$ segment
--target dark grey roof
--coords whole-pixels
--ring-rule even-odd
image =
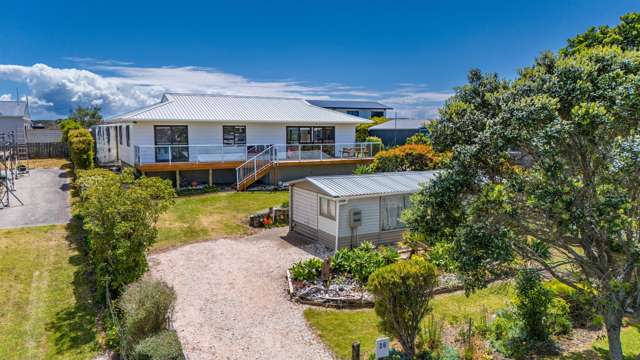
[[[432,120],[427,120],[421,119],[423,120],[409,119],[400,119],[396,120],[392,119],[386,122],[370,127],[369,130],[383,130],[406,129],[418,129],[424,127],[426,127],[426,123],[430,122]]]
[[[307,102],[313,105],[325,108],[338,109],[372,109],[387,110],[392,108],[388,106],[375,101],[371,101],[331,100],[307,100]]]
[[[354,197],[412,193],[419,191],[421,185],[426,183],[434,179],[440,171],[438,170],[431,170],[433,171],[374,173],[376,174],[354,175],[315,176],[289,182],[288,184],[295,184],[301,182],[308,182],[314,185],[327,195],[338,198],[345,197]]]
[[[21,102],[13,101],[0,101],[0,117],[19,117],[28,116],[27,103],[20,101]]]

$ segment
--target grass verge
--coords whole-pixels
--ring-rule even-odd
[[[314,308],[310,307],[305,310],[304,315],[308,322],[318,335],[340,359],[350,359],[352,342],[359,341],[365,356],[374,351],[375,339],[382,335],[377,329],[378,317],[372,309],[360,310],[338,310]],[[494,313],[508,305],[509,298],[512,291],[512,286],[506,283],[498,283],[486,289],[481,290],[468,297],[461,293],[448,294],[436,296],[432,302],[434,315],[452,324],[457,324],[469,317],[476,319],[482,317],[485,313],[490,314]]]
[[[223,192],[216,193],[181,197],[176,200],[176,204],[165,214],[161,217],[158,223],[159,237],[152,250],[157,251],[167,249],[197,241],[232,236],[242,236],[250,234],[256,231],[247,225],[248,215],[270,207],[278,206],[288,199],[288,192]]]
[[[85,271],[85,259],[66,225],[45,226],[0,230],[0,295],[0,336],[0,359],[85,359],[94,357],[100,350],[96,334],[96,316],[89,280]]]

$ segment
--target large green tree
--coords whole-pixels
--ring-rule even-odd
[[[73,120],[80,124],[82,127],[88,128],[94,125],[100,124],[102,122],[103,118],[101,114],[101,106],[93,105],[89,107],[84,107],[80,106],[76,107],[69,115],[68,119]]]
[[[495,74],[484,74],[476,70],[470,71],[468,84],[459,88],[441,111],[441,119],[432,130],[432,141],[437,150],[454,152],[447,171],[413,197],[414,209],[405,213],[405,221],[413,232],[431,244],[442,242],[449,244],[450,254],[469,291],[484,286],[490,277],[515,264],[534,265],[576,290],[589,289],[606,324],[611,359],[622,359],[620,332],[625,311],[639,310],[640,300],[640,54],[632,45],[621,47],[604,42],[579,40],[584,34],[569,42],[569,47],[559,54],[543,53],[532,66],[521,70],[515,81],[500,80]],[[637,22],[637,14],[623,17]]]

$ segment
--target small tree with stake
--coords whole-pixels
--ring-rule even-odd
[[[570,46],[558,55],[544,53],[513,82],[502,81],[494,74],[485,75],[476,70],[469,72],[469,84],[459,88],[441,111],[441,119],[432,130],[432,142],[438,151],[452,150],[453,156],[446,172],[413,197],[414,208],[405,214],[405,221],[412,231],[423,235],[431,244],[443,242],[451,245],[451,255],[468,291],[484,286],[490,277],[516,258],[535,264],[563,283],[579,291],[587,287],[605,321],[611,359],[623,359],[620,333],[625,311],[639,310],[640,282],[640,116],[640,52],[636,50],[640,44],[640,14],[629,14],[618,27],[594,29],[569,41]]]
[[[369,277],[368,287],[375,297],[375,312],[380,318],[380,328],[385,332],[397,338],[407,356],[412,359],[415,354],[415,341],[420,329],[420,323],[431,309],[429,303],[433,296],[433,291],[437,283],[437,274],[435,266],[420,257],[413,256],[410,260],[396,262],[379,269]]]

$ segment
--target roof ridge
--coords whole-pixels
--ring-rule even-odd
[[[218,97],[241,98],[248,98],[269,99],[273,99],[294,100],[300,100],[304,101],[304,99],[299,97],[270,96],[250,95],[223,94],[205,93],[188,93],[172,92],[168,92],[163,95],[178,96],[186,96],[197,97],[195,96],[204,97]]]
[[[441,169],[433,169],[435,170],[411,171],[403,171],[383,172],[368,174],[360,174],[334,175],[318,176],[314,176],[306,177],[306,179],[322,179],[343,178],[352,176],[365,177],[376,177],[394,175],[401,175],[422,174],[426,173],[437,172]]]
[[[122,119],[122,118],[136,116],[144,113],[171,103],[173,101],[168,99],[167,101],[163,101],[153,104],[147,106],[136,110],[124,113],[110,117],[109,120],[113,120]]]

